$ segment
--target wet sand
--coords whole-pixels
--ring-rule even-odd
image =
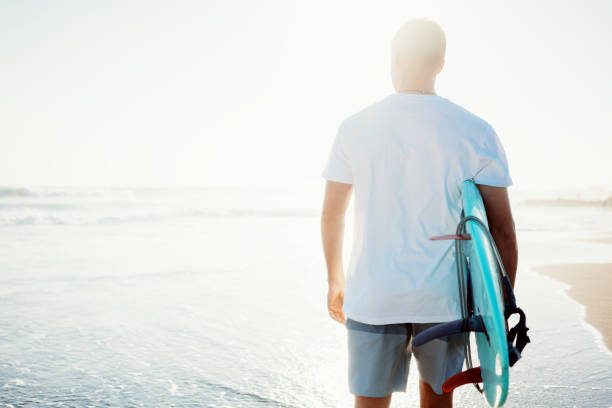
[[[603,334],[605,346],[612,351],[612,263],[582,264],[569,264],[547,265],[535,267],[536,271],[571,285],[567,292],[571,297],[586,306],[586,321]]]
[[[603,237],[605,238],[591,238],[581,239],[581,241],[590,242],[595,242],[599,243],[612,244],[612,237],[606,238],[608,237]]]

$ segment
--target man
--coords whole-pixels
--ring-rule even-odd
[[[412,347],[410,340],[413,335],[437,323],[461,318],[455,262],[454,240],[429,241],[429,237],[454,233],[461,214],[460,186],[465,179],[473,179],[480,190],[487,211],[489,226],[512,284],[515,278],[518,255],[514,226],[507,191],[512,183],[504,150],[493,128],[486,121],[435,93],[435,80],[444,65],[446,44],[445,35],[439,25],[428,19],[413,19],[404,24],[393,39],[391,76],[395,92],[344,120],[339,127],[323,176],[327,180],[321,223],[323,246],[328,272],[328,311],[333,318],[347,327],[349,391],[355,395],[355,407],[389,407],[393,391],[405,391],[410,360],[414,354],[418,367],[421,407],[452,407],[452,393],[442,393],[441,386],[446,379],[462,370],[464,354],[461,334],[435,340],[419,347]],[[342,263],[342,247],[345,214],[354,188],[355,193],[354,206],[354,237],[350,262],[345,279]]]

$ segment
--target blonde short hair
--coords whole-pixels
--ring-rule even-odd
[[[392,41],[392,57],[400,69],[404,71],[436,75],[445,58],[446,44],[446,39],[445,34],[441,27],[435,21],[425,18],[414,18],[407,21],[399,28]]]

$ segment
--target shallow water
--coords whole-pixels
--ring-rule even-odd
[[[42,189],[3,194],[0,200],[0,328],[0,403],[9,406],[335,407],[352,405],[346,382],[346,329],[329,318],[325,308],[326,282],[320,240],[318,210],[320,190],[305,198],[288,192],[222,189],[159,190],[103,189]],[[610,407],[612,403],[612,358],[601,344],[600,336],[584,323],[584,308],[562,292],[566,285],[530,271],[529,266],[547,263],[612,261],[607,244],[581,242],[578,238],[612,231],[612,212],[590,208],[550,209],[516,205],[514,211],[519,234],[520,268],[516,283],[518,304],[526,310],[532,340],[511,372],[509,407]],[[393,407],[418,407],[417,366],[413,366],[406,393],[394,393]],[[486,407],[483,399],[470,386],[456,390],[456,406]]]

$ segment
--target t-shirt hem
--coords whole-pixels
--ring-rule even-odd
[[[384,324],[411,323],[433,323],[453,321],[461,318],[460,315],[410,315],[386,317],[374,317],[360,316],[358,315],[345,313],[348,318],[362,323],[379,325]]]
[[[509,187],[514,184],[512,180],[501,181],[503,182],[494,181],[480,180],[473,179],[475,184],[491,186],[496,187]]]
[[[352,179],[336,176],[325,173],[324,172],[321,176],[327,180],[337,182],[348,184],[353,184],[353,180]]]

